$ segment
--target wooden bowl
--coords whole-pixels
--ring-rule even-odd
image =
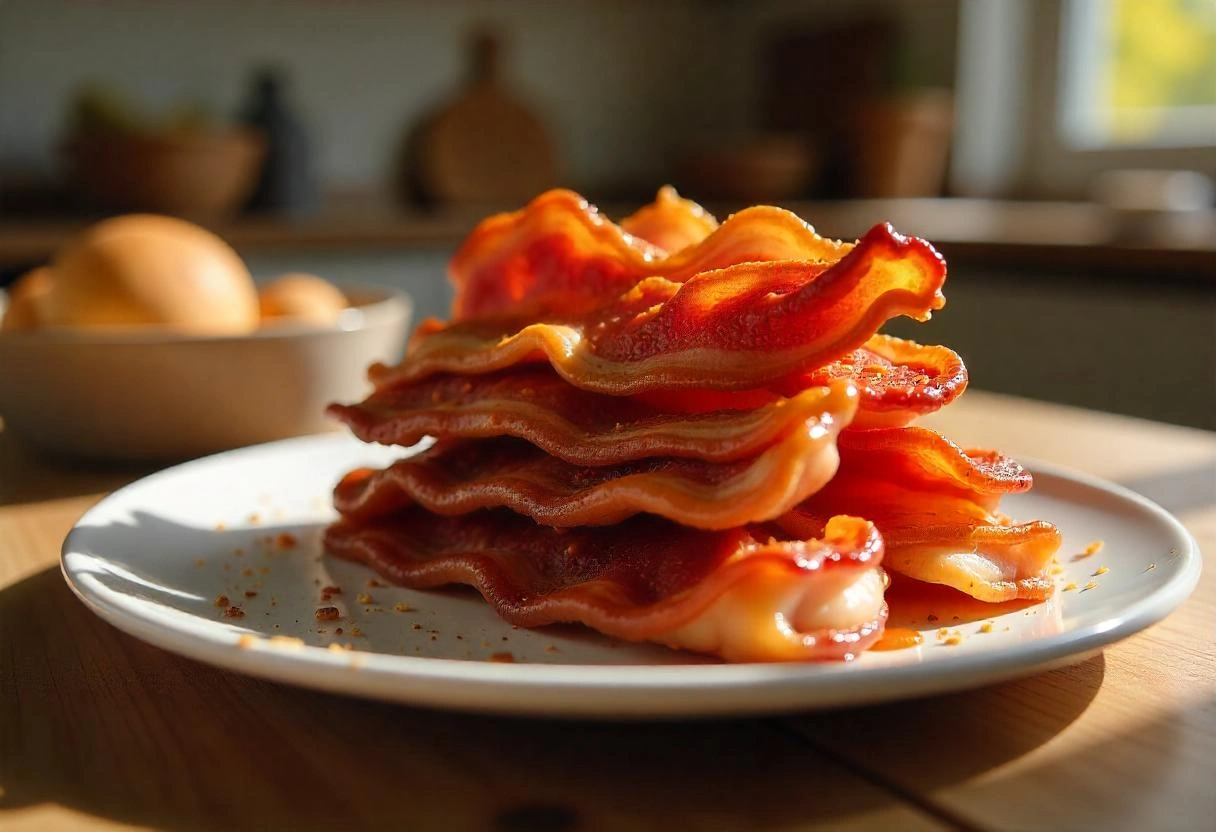
[[[265,151],[264,138],[254,130],[237,129],[213,132],[182,132],[159,135],[101,135],[73,140],[65,149],[73,182],[90,205],[109,211],[146,211],[196,218],[216,218],[232,213],[245,202],[256,185]]]

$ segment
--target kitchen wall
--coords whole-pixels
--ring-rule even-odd
[[[752,3],[712,0],[455,1],[217,0],[202,2],[138,0],[0,0],[0,166],[27,174],[53,171],[64,109],[73,92],[85,82],[106,82],[156,109],[193,97],[226,114],[239,107],[251,69],[267,61],[286,68],[293,80],[293,98],[313,130],[321,176],[333,187],[379,187],[391,172],[401,135],[419,114],[456,88],[464,72],[462,45],[470,26],[483,21],[495,23],[508,39],[509,77],[546,118],[564,156],[567,182],[580,187],[654,187],[680,149],[713,136],[747,129],[754,120],[765,38],[795,20],[810,25],[879,12],[895,16],[908,37],[901,59],[920,83],[951,83],[958,0],[763,1]],[[806,99],[790,105],[814,107],[815,90],[808,90]]]

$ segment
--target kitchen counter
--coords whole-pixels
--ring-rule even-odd
[[[491,718],[424,711],[298,690],[214,669],[145,645],[103,623],[70,594],[58,570],[59,545],[74,521],[106,492],[141,474],[38,461],[0,430],[0,825],[7,829],[106,829],[135,826],[181,829],[353,828],[367,827],[517,830],[758,829],[1200,829],[1216,815],[1216,690],[1216,571],[1208,567],[1193,597],[1169,619],[1074,666],[974,691],[888,705],[760,720],[622,725]],[[1208,553],[1216,551],[1216,434],[974,391],[930,421],[964,445],[982,443],[1113,479],[1156,499],[1178,515]]]

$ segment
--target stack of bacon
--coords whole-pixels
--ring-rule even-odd
[[[1059,537],[1048,524],[1013,525],[995,513],[1001,494],[1029,489],[1030,477],[1016,463],[992,452],[964,451],[932,431],[905,425],[956,398],[967,385],[966,368],[952,351],[875,334],[884,321],[901,314],[924,320],[943,305],[944,261],[928,243],[877,225],[854,245],[827,240],[791,213],[772,207],[750,207],[722,223],[666,188],[657,200],[617,226],[571,191],[548,191],[522,210],[484,220],[450,265],[456,292],[452,321],[422,323],[401,365],[370,368],[374,391],[363,403],[330,407],[362,440],[407,446],[432,436],[436,444],[383,470],[353,470],[335,489],[340,519],[325,536],[329,553],[368,564],[390,580],[419,589],[454,583],[473,585],[506,620],[524,627],[571,620],[623,639],[654,641],[738,661],[850,659],[880,638],[886,616],[884,565],[925,581],[948,584],[984,600],[1045,597],[1051,587],[1044,574]]]

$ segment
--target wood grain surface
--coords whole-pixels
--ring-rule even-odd
[[[456,715],[341,698],[236,676],[146,646],[98,620],[71,596],[58,570],[59,543],[76,519],[105,492],[141,474],[136,470],[97,470],[33,459],[0,430],[0,827],[7,829],[103,829],[130,826],[175,829],[379,828],[475,830],[920,829],[1202,829],[1216,816],[1216,572],[1207,570],[1194,597],[1167,621],[1076,666],[980,690],[882,706],[761,720],[642,724],[551,722]],[[1207,552],[1216,551],[1216,435],[1169,426],[972,392],[934,422],[964,443],[986,444],[1119,480],[1176,511]]]

